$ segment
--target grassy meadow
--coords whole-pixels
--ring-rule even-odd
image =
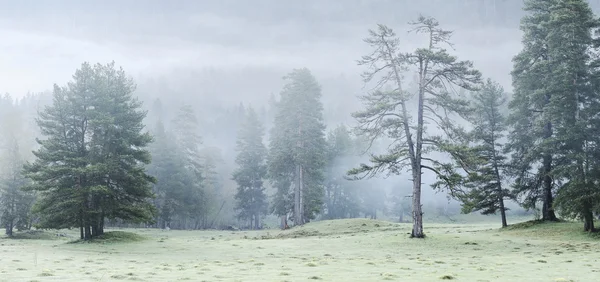
[[[455,223],[425,223],[427,238],[423,240],[407,238],[412,225],[365,219],[354,219],[317,222],[289,230],[237,231],[164,231],[152,229],[116,230],[91,243],[75,241],[78,235],[77,230],[18,233],[16,239],[0,238],[0,281],[250,281],[535,281],[600,281],[600,240],[582,232],[582,224],[569,222],[536,224],[522,223],[503,230],[498,230],[498,223],[471,223],[467,221]]]

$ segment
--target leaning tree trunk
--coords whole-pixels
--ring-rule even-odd
[[[506,213],[505,209],[504,200],[502,194],[501,194],[499,198],[500,211],[501,215],[502,226],[503,228],[508,226],[507,223]]]

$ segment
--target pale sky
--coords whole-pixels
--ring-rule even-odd
[[[270,0],[248,1],[94,1],[2,1],[0,11],[0,90],[16,96],[52,89],[53,83],[63,84],[68,81],[76,68],[84,61],[105,63],[114,60],[134,77],[151,77],[168,74],[175,69],[214,67],[221,70],[259,67],[269,69],[290,69],[296,67],[308,67],[318,75],[331,76],[343,74],[356,79],[361,71],[354,62],[369,49],[361,40],[367,35],[367,30],[379,22],[389,25],[404,37],[406,28],[403,24],[416,17],[416,10],[442,15],[448,8],[433,9],[443,3],[438,0],[431,0],[421,6],[413,5],[404,10],[404,16],[396,16],[388,11],[406,0],[347,1],[343,6],[341,1],[276,1]],[[455,31],[456,52],[463,59],[472,59],[485,76],[491,76],[508,88],[510,84],[511,57],[520,50],[520,33],[513,22],[505,28],[470,26],[452,19],[452,23],[444,26]],[[402,43],[409,50],[416,46],[411,40]],[[282,77],[273,77],[274,82]],[[455,4],[452,8],[461,9]]]

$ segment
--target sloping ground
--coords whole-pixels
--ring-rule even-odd
[[[410,226],[406,224],[399,224],[383,221],[364,219],[343,219],[341,220],[333,220],[314,222],[301,226],[296,227],[276,233],[272,238],[296,238],[316,236],[336,236],[360,233],[367,233],[392,231],[401,232],[405,231],[410,232]]]
[[[591,233],[583,231],[583,223],[579,222],[566,221],[552,222],[537,221],[529,221],[509,226],[501,231],[506,234],[514,236],[529,238],[537,238],[549,240],[549,239],[556,240],[571,240],[586,241],[596,239],[600,239],[600,233]]]

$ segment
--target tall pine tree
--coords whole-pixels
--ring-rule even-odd
[[[504,187],[504,183],[506,164],[506,158],[503,153],[504,149],[503,138],[506,132],[505,118],[502,113],[506,100],[503,88],[498,84],[488,79],[480,91],[474,93],[472,103],[472,113],[468,119],[474,127],[467,138],[470,143],[469,157],[471,161],[466,182],[467,189],[464,194],[459,194],[463,204],[463,212],[468,213],[475,211],[480,211],[484,214],[495,214],[500,211],[502,227],[507,227],[505,200],[512,197],[511,191]]]
[[[523,38],[523,50],[513,58],[514,68],[512,72],[514,93],[513,98],[509,105],[511,111],[508,121],[512,128],[509,138],[508,148],[512,153],[512,173],[515,178],[514,187],[517,195],[521,196],[523,205],[528,208],[535,207],[538,201],[542,201],[542,220],[557,220],[553,207],[554,193],[552,175],[554,161],[555,144],[552,139],[554,129],[551,114],[548,109],[553,93],[547,86],[551,83],[551,66],[547,41],[549,29],[547,24],[551,17],[551,8],[557,0],[527,0],[524,9],[528,14],[521,20],[521,29],[524,33]]]
[[[480,82],[480,73],[472,68],[472,62],[459,60],[448,53],[444,46],[450,44],[451,32],[440,28],[437,20],[421,16],[412,24],[414,32],[425,34],[427,41],[426,45],[410,53],[401,52],[400,40],[392,29],[384,25],[378,25],[378,30],[369,30],[370,36],[364,40],[374,50],[360,60],[359,64],[369,68],[364,74],[365,83],[376,79],[376,89],[362,97],[366,109],[352,115],[359,121],[358,131],[372,140],[381,137],[388,137],[394,142],[385,154],[371,156],[371,165],[361,164],[359,168],[351,170],[349,174],[357,178],[372,177],[383,171],[392,174],[399,174],[408,167],[412,175],[413,187],[412,199],[413,203],[413,229],[410,237],[424,238],[421,196],[422,176],[424,169],[431,171],[444,181],[451,182],[442,168],[448,170],[448,166],[442,166],[439,161],[429,158],[428,153],[441,148],[439,136],[427,135],[426,125],[432,125],[447,133],[453,130],[452,114],[465,114],[466,108],[465,102],[456,98],[453,88],[470,90],[475,89]],[[416,78],[417,85],[415,90],[405,87],[404,75],[409,69],[416,72],[410,76]],[[416,97],[416,110],[413,114],[409,110],[411,97]]]
[[[595,231],[593,213],[600,203],[600,189],[597,184],[600,180],[600,170],[598,169],[600,152],[599,116],[600,108],[600,96],[598,62],[598,34],[600,21],[593,13],[587,2],[583,0],[562,0],[556,2],[551,11],[551,18],[547,23],[549,31],[547,41],[551,79],[545,87],[552,95],[546,109],[551,117],[555,129],[553,138],[558,149],[555,156],[556,162],[552,176],[558,188],[555,205],[561,216],[584,219],[584,231]]]
[[[268,168],[270,177],[277,190],[274,201],[273,212],[280,216],[285,216],[292,212],[295,225],[301,225],[314,218],[321,209],[322,204],[326,143],[324,134],[325,126],[323,122],[323,106],[321,102],[321,87],[308,69],[296,69],[285,77],[287,82],[281,93],[281,97],[277,105],[277,111],[270,137],[269,160]]]
[[[236,149],[238,153],[236,160],[238,167],[233,174],[233,180],[235,180],[238,186],[235,198],[237,202],[235,207],[238,212],[238,218],[249,221],[249,225],[251,229],[260,229],[261,225],[260,221],[262,216],[266,215],[268,208],[268,203],[266,197],[264,183],[267,172],[266,157],[267,153],[267,149],[263,143],[264,129],[256,113],[253,108],[249,107],[245,112],[246,117],[239,131]]]
[[[150,163],[150,154],[145,148],[152,140],[151,136],[144,130],[143,119],[147,113],[140,110],[141,104],[132,94],[135,88],[133,81],[127,77],[122,69],[115,69],[114,62],[106,65],[83,63],[66,87],[54,86],[53,103],[41,112],[37,122],[45,139],[38,140],[40,148],[34,152],[36,158],[34,162],[25,165],[25,173],[34,183],[27,188],[41,192],[35,210],[41,214],[40,228],[62,228],[79,227],[82,240],[103,234],[105,219],[120,219],[135,222],[151,221],[153,209],[147,199],[152,198],[151,183],[155,180],[145,173],[144,164]]]

